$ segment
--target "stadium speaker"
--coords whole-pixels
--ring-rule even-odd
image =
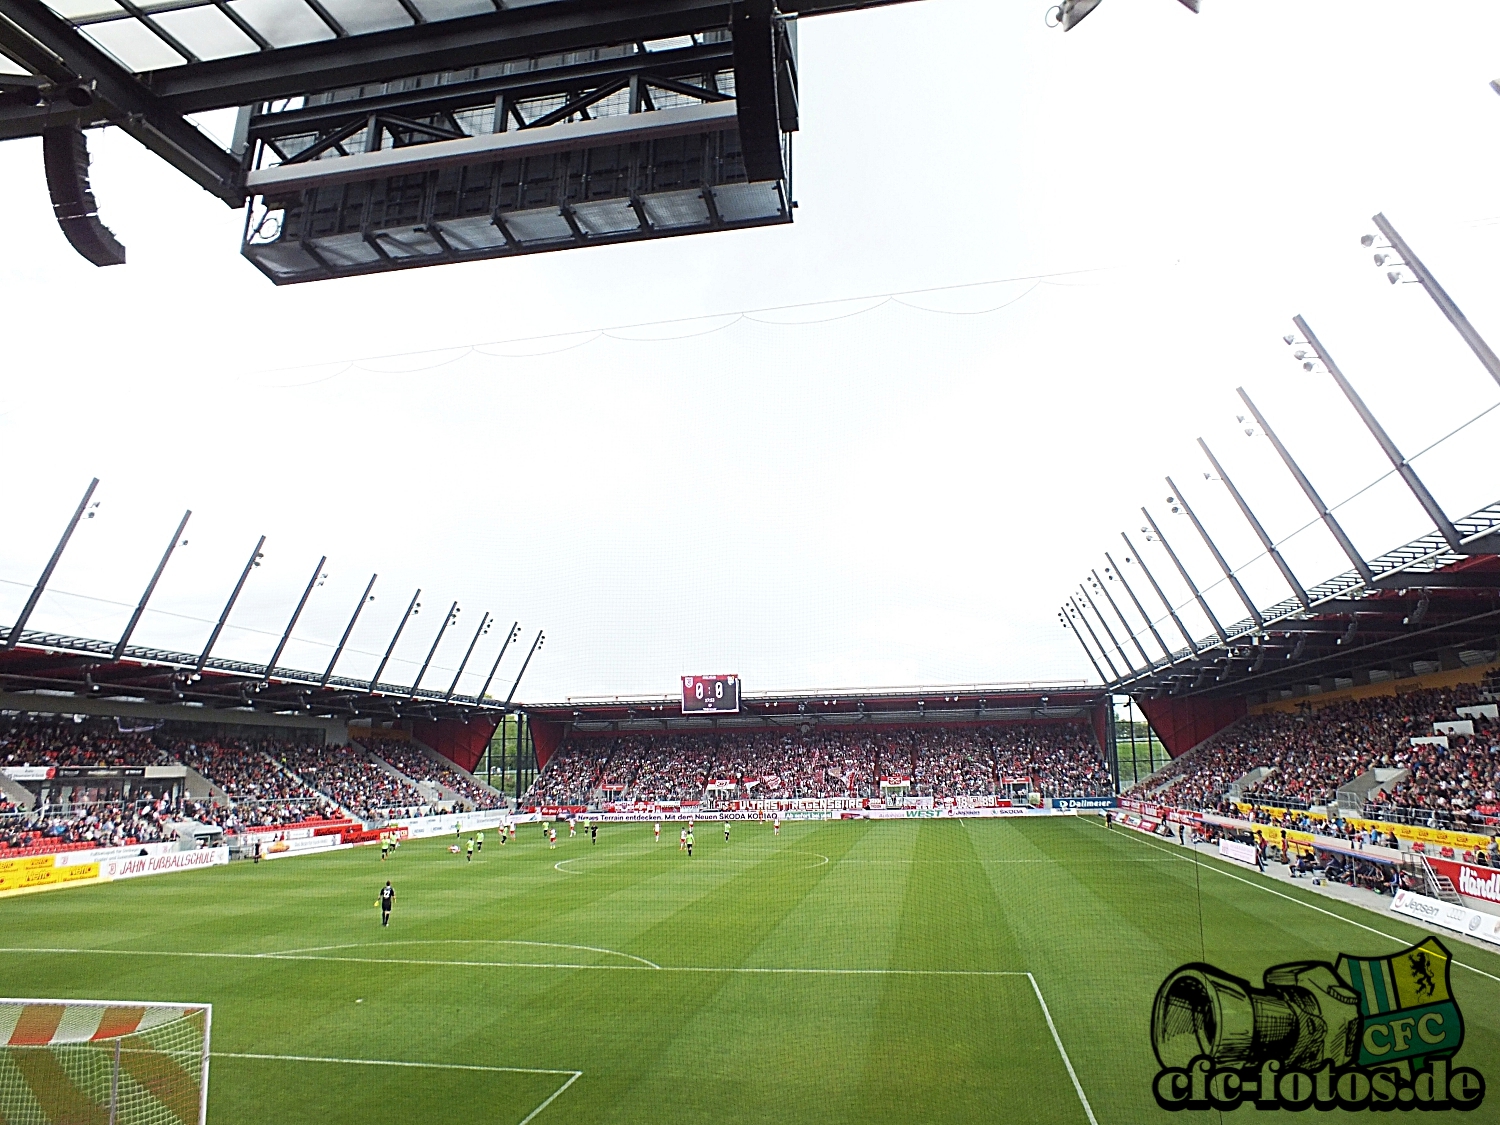
[[[88,179],[89,158],[86,139],[81,129],[75,126],[45,128],[42,133],[45,175],[56,218],[67,240],[84,258],[97,266],[121,265],[126,262],[126,250],[98,218],[97,207]]]
[[[747,178],[753,182],[776,181],[784,178],[778,93],[777,39],[780,29],[773,17],[771,0],[735,0],[732,10],[733,60],[735,77],[737,113],[741,146]]]

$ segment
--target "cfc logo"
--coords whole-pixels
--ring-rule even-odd
[[[1153,1095],[1163,1110],[1231,1110],[1244,1103],[1260,1109],[1376,1109],[1473,1110],[1483,1102],[1486,1081],[1477,1070],[1453,1063],[1464,1037],[1463,1018],[1449,987],[1449,950],[1433,937],[1388,957],[1359,958],[1341,954],[1337,962],[1296,962],[1265,969],[1261,988],[1202,962],[1183,966],[1166,978],[1157,993],[1152,1010],[1152,1044],[1161,1068],[1153,1080]]]

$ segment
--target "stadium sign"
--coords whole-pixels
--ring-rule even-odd
[[[1486,1079],[1472,1067],[1454,1065],[1464,1039],[1464,1022],[1449,980],[1450,953],[1438,939],[1432,938],[1383,958],[1340,955],[1336,964],[1306,960],[1265,969],[1261,988],[1205,963],[1186,964],[1168,976],[1154,997],[1151,1022],[1152,1045],[1161,1067],[1151,1083],[1155,1100],[1163,1110],[1232,1110],[1242,1105],[1269,1110],[1474,1110],[1484,1101]]]
[[[1118,806],[1118,800],[1113,797],[1059,797],[1050,799],[1051,808],[1061,810],[1077,810],[1112,809]]]

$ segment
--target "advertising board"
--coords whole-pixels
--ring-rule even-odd
[[[1397,892],[1392,901],[1391,911],[1449,929],[1500,946],[1500,917],[1402,890]]]

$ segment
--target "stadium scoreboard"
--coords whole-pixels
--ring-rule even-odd
[[[740,709],[740,679],[737,674],[722,675],[688,675],[682,677],[682,713],[737,713]]]

